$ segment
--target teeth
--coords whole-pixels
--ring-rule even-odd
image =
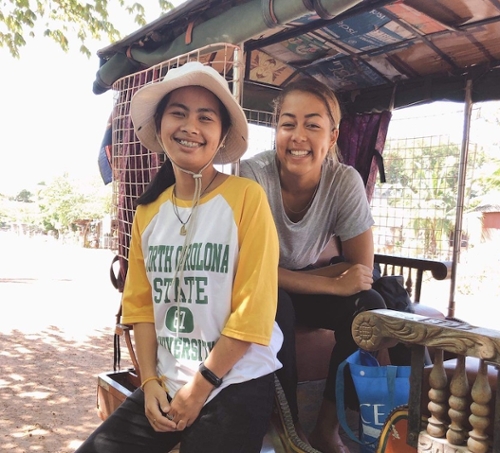
[[[304,156],[310,153],[308,152],[310,151],[300,150],[290,150],[290,153],[294,156]]]
[[[184,140],[178,140],[179,143],[184,146],[189,147],[194,147],[192,148],[199,146],[199,143],[195,142],[191,142]]]

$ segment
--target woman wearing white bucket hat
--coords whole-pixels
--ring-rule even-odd
[[[246,150],[247,124],[243,111],[231,94],[224,78],[212,68],[192,61],[167,72],[163,81],[145,86],[136,93],[131,102],[131,115],[138,138],[151,151],[167,153],[168,159],[138,202],[138,206],[134,219],[127,277],[123,294],[123,323],[134,325],[134,335],[142,384],[82,445],[76,452],[122,453],[167,452],[180,442],[182,453],[259,452],[272,412],[274,388],[273,372],[281,366],[276,355],[282,344],[282,334],[274,321],[277,301],[278,238],[265,192],[254,181],[219,173],[213,164],[237,161]]]

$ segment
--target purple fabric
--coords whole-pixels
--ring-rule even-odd
[[[370,202],[373,192],[378,170],[382,168],[381,161],[389,124],[392,114],[389,110],[378,113],[349,115],[343,118],[340,125],[340,131],[338,140],[338,144],[344,163],[352,166],[357,169],[361,175],[366,188],[367,197]],[[384,177],[382,171],[380,176]]]
[[[123,144],[114,148],[113,163],[119,168],[113,168],[113,176],[118,185],[118,252],[120,264],[120,270],[118,278],[119,288],[122,292],[128,266],[127,260],[131,234],[131,227],[135,210],[134,201],[142,193],[156,173],[162,162],[160,156],[147,150],[141,146],[135,135],[129,114],[129,102],[135,92],[145,84],[158,78],[159,74],[148,72],[136,74],[129,86],[135,87],[120,92],[121,99],[118,104],[123,111],[113,113],[123,119],[120,125],[121,135],[113,135],[114,143]],[[378,169],[377,160],[374,156],[382,154],[389,124],[391,117],[391,112],[385,111],[381,113],[353,115],[344,117],[340,126],[340,133],[338,141],[344,163],[352,166],[358,170],[362,177],[365,184],[368,200],[371,200]]]

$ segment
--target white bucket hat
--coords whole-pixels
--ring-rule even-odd
[[[212,92],[222,103],[227,109],[230,119],[231,125],[225,140],[225,146],[220,147],[213,161],[214,164],[225,164],[235,162],[242,157],[247,148],[248,124],[244,112],[230,91],[227,81],[214,69],[199,62],[188,62],[183,65],[169,70],[162,81],[149,84],[138,90],[131,100],[130,113],[136,134],[143,146],[153,152],[164,153],[163,149],[158,141],[154,117],[158,104],[165,95],[179,88],[190,86],[201,86]]]

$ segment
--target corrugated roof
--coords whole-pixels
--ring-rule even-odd
[[[101,64],[94,87],[96,93],[106,91],[118,78],[191,50],[195,47],[213,42],[228,42],[242,45],[246,55],[245,94],[244,102],[251,109],[266,110],[277,89],[297,77],[311,76],[328,83],[356,112],[404,106],[435,100],[463,101],[467,77],[473,79],[473,102],[500,98],[500,0],[494,0],[349,0],[251,0],[229,1],[191,0],[118,42],[98,51]]]

